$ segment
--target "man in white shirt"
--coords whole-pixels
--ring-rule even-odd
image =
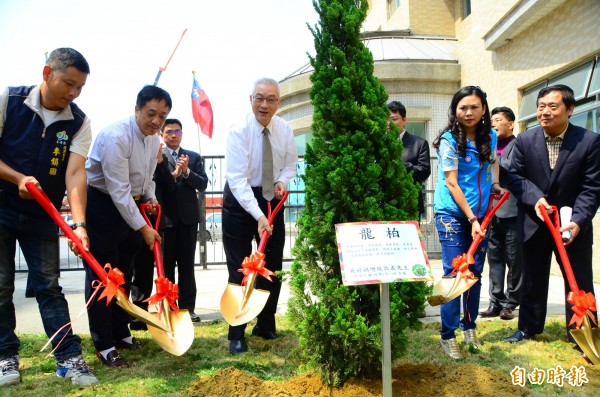
[[[86,166],[88,182],[87,228],[91,243],[90,252],[102,266],[108,263],[123,272],[125,294],[129,296],[134,256],[144,242],[151,250],[156,239],[160,240],[159,234],[147,224],[138,207],[141,202],[157,203],[153,176],[161,146],[158,134],[172,107],[170,95],[164,90],[155,86],[146,86],[138,93],[134,116],[115,122],[102,130],[94,142]],[[107,306],[106,301],[94,298],[88,308],[89,326],[97,357],[106,365],[113,367],[129,365],[115,348],[134,350],[139,349],[140,345],[131,335],[128,326],[131,317],[113,301]],[[86,275],[86,301],[93,295],[95,282],[100,279],[85,261]]]
[[[273,209],[278,204],[286,190],[286,185],[295,176],[298,157],[293,137],[293,131],[286,121],[275,115],[279,102],[279,85],[274,79],[262,78],[255,82],[250,99],[252,110],[241,123],[232,126],[227,139],[226,160],[226,182],[223,201],[223,241],[229,274],[229,283],[241,284],[243,276],[239,270],[245,257],[252,255],[252,240],[260,241],[260,237],[265,229],[270,235],[265,250],[265,267],[274,272],[282,269],[282,260],[285,241],[285,229],[283,209],[276,215],[272,226],[268,222],[267,204],[270,200]],[[271,291],[268,300],[251,334],[270,340],[277,338],[275,320],[275,314],[281,286],[280,280],[274,276],[272,282],[258,275],[255,288]],[[246,324],[229,327],[230,354],[238,354],[248,350],[244,335]],[[272,160],[264,164],[263,151],[266,146],[272,151]],[[263,165],[272,163],[272,174],[263,174]],[[263,180],[263,175],[268,175],[267,179]]]

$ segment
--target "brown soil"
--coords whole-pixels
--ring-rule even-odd
[[[507,375],[495,369],[468,364],[457,366],[437,366],[426,364],[404,365],[395,367],[392,372],[392,397],[409,396],[444,396],[448,397],[459,396],[482,397],[490,396],[498,397],[527,395],[527,389],[513,385],[507,379]],[[283,383],[270,381],[264,381],[248,375],[242,371],[229,367],[217,371],[214,376],[200,380],[188,390],[188,396],[201,397],[220,397],[225,396],[240,397],[378,397],[383,395],[381,377],[372,379],[350,380],[341,388],[330,388],[323,383],[318,375],[310,374],[298,376]]]

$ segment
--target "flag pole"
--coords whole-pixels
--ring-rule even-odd
[[[187,27],[183,32],[168,60],[164,67],[159,67],[159,70],[157,75],[153,84],[155,86],[157,85],[162,73],[162,72],[166,70],[174,54],[177,49],[183,38],[183,37],[187,31]]]

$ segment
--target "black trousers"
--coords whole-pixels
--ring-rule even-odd
[[[521,298],[518,325],[519,330],[532,334],[539,334],[543,332],[547,309],[548,293],[552,254],[554,251],[564,277],[566,322],[568,328],[573,314],[571,305],[566,300],[568,294],[571,290],[565,276],[563,265],[551,235],[547,228],[538,230],[532,237],[523,244],[523,258]],[[594,293],[592,262],[592,230],[591,225],[586,231],[579,234],[576,239],[581,239],[577,244],[573,243],[565,248],[579,289],[588,292]]]
[[[489,282],[490,306],[499,309],[507,308],[513,310],[518,306],[520,301],[522,254],[517,217],[501,218],[494,216],[491,223],[490,234],[488,246]],[[506,280],[506,290],[505,287],[505,278]]]
[[[197,292],[194,267],[198,227],[197,223],[189,225],[179,222],[171,227],[167,227],[164,231],[163,250],[164,254],[163,261],[165,276],[172,282],[178,284],[179,292],[178,306],[193,313],[195,308]],[[175,278],[175,267],[177,267],[177,281]]]
[[[241,284],[244,275],[239,270],[244,259],[252,254],[252,241],[259,243],[260,237],[257,230],[258,226],[257,221],[247,212],[242,208],[226,183],[224,190],[222,227],[223,231],[223,241],[229,275],[228,283]],[[259,275],[256,280],[256,288],[270,291],[270,295],[265,306],[257,318],[257,326],[264,332],[276,332],[275,315],[281,288],[281,283],[278,277],[272,277],[272,282]],[[285,239],[284,211],[282,207],[273,221],[273,234],[269,237],[264,251],[265,255],[266,268],[274,272],[282,270],[282,262]],[[243,340],[246,324],[238,326],[229,326],[228,340]],[[259,188],[253,188],[254,194],[264,214],[267,214],[267,200],[263,198]],[[273,199],[271,203],[272,209],[278,204],[279,200]]]
[[[118,268],[124,275],[125,282],[124,286],[125,296],[129,296],[134,257],[144,242],[140,233],[131,229],[122,218],[109,195],[89,186],[87,191],[88,199],[86,213],[87,232],[90,239],[90,251],[101,267],[110,262],[113,269]],[[118,306],[114,298],[107,307],[105,298],[98,300],[101,290],[93,300],[88,308],[88,315],[90,332],[95,347],[97,351],[105,350],[114,346],[116,341],[131,335],[128,326],[131,316]],[[93,292],[92,283],[100,278],[84,260],[84,265],[86,273],[85,292],[86,301],[90,298]]]

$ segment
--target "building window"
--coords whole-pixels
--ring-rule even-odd
[[[576,101],[574,113],[570,120],[572,124],[580,126],[593,131],[600,132],[599,124],[600,110],[600,55],[595,58],[587,61],[565,72],[553,76],[534,86],[523,91],[522,103],[519,113],[520,117],[518,121],[524,123],[526,128],[530,128],[534,126],[538,125],[536,114],[536,104],[538,92],[545,87],[557,84],[563,84],[568,86],[573,90]]]
[[[463,20],[471,14],[471,0],[463,0],[462,2],[463,8],[462,6],[463,16]]]
[[[413,135],[418,136],[424,139],[427,139],[427,135],[426,124],[425,122],[410,122],[410,121],[405,124],[405,130],[409,132],[409,133]]]
[[[401,0],[387,0],[387,19],[389,20],[396,11],[400,8],[400,4]]]

